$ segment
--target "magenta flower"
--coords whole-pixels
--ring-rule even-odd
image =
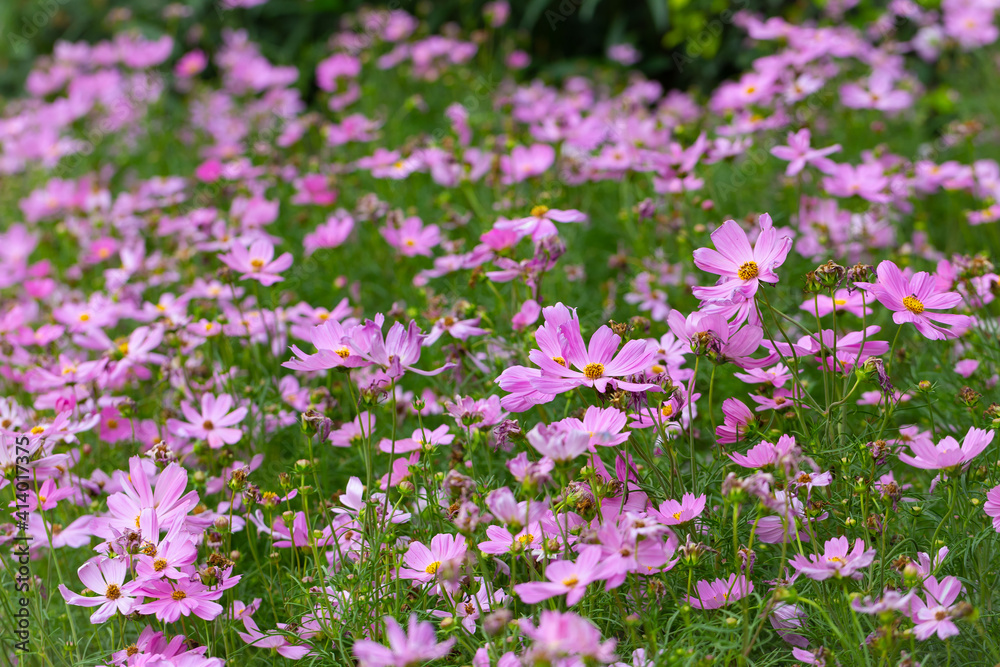
[[[831,577],[860,579],[862,575],[860,569],[867,567],[873,562],[876,553],[874,549],[866,550],[864,541],[858,537],[849,553],[850,543],[846,537],[842,536],[827,541],[824,546],[825,550],[822,556],[811,555],[807,558],[800,554],[790,560],[790,564],[801,573],[815,580],[821,581]]]
[[[540,453],[556,462],[567,462],[588,451],[591,437],[589,432],[569,427],[563,428],[541,424],[537,424],[527,435],[528,442]]]
[[[673,499],[668,499],[660,505],[659,510],[650,510],[649,514],[665,525],[676,525],[688,522],[698,517],[704,510],[707,496],[703,494],[697,497],[690,493],[685,493],[681,502]]]
[[[554,148],[547,144],[535,144],[530,147],[516,146],[512,149],[510,156],[501,156],[500,165],[503,175],[501,181],[504,185],[508,185],[522,181],[530,177],[540,175],[547,171],[554,163],[556,154]]]
[[[907,464],[917,468],[932,470],[945,469],[952,469],[966,464],[985,450],[988,445],[993,441],[995,432],[971,427],[967,433],[961,445],[951,436],[946,436],[935,446],[928,441],[922,439],[910,441],[909,445],[913,455],[905,453],[899,453],[899,459]]]
[[[820,149],[811,148],[811,136],[809,128],[803,128],[797,132],[788,134],[788,146],[777,146],[771,149],[771,154],[780,159],[790,162],[785,172],[787,176],[794,176],[803,170],[808,163],[812,163],[824,173],[833,167],[833,162],[825,156],[840,151],[841,147],[839,144]]]
[[[984,506],[985,513],[993,519],[993,525],[996,531],[1000,533],[1000,485],[991,489],[987,494],[987,500]]]
[[[599,629],[590,621],[572,612],[561,612],[545,610],[540,613],[537,627],[527,618],[520,619],[520,628],[523,634],[532,640],[532,644],[525,656],[525,664],[551,664],[570,665],[610,663],[614,658],[614,648],[616,641],[612,639],[602,642]]]
[[[298,660],[309,654],[312,649],[308,646],[290,642],[288,635],[280,632],[273,632],[265,633],[261,632],[255,621],[248,615],[244,615],[242,619],[247,633],[236,631],[241,639],[249,645],[259,648],[274,649],[277,654],[289,659]],[[284,630],[290,634],[291,630],[286,624],[277,623],[278,630]]]
[[[697,298],[711,301],[730,300],[736,291],[746,298],[751,298],[756,292],[760,281],[777,284],[779,278],[774,271],[782,265],[792,245],[792,240],[788,237],[779,238],[769,215],[765,213],[757,219],[761,232],[752,248],[745,231],[734,220],[729,220],[713,232],[711,237],[716,249],[698,248],[693,253],[695,265],[702,270],[720,275],[720,280],[715,287],[696,287],[692,290]]]
[[[558,595],[566,594],[566,606],[573,606],[583,597],[589,583],[598,578],[598,567],[602,552],[599,547],[586,547],[575,561],[553,561],[546,566],[545,573],[548,582],[531,582],[515,585],[515,592],[522,601],[529,604],[534,604]]]
[[[717,441],[721,444],[729,444],[738,442],[745,439],[747,434],[756,422],[756,418],[751,410],[741,401],[735,398],[728,398],[723,403],[722,408],[725,422],[716,427],[716,433]]]
[[[424,584],[436,579],[439,568],[446,562],[457,567],[464,558],[467,550],[465,537],[461,535],[457,536],[449,534],[437,534],[431,541],[430,549],[418,541],[411,542],[408,550],[403,559],[405,567],[399,569],[399,578],[415,580]]]
[[[955,603],[963,588],[961,582],[954,576],[945,577],[939,582],[935,576],[927,576],[922,583],[925,593],[926,601],[918,597],[913,598],[910,617],[917,624],[913,631],[918,640],[923,641],[936,634],[942,640],[960,633],[954,622]]]
[[[389,643],[388,647],[373,641],[365,639],[356,640],[352,651],[362,667],[406,667],[420,664],[441,658],[448,654],[457,639],[451,638],[441,643],[437,642],[434,627],[431,623],[418,621],[417,614],[411,614],[406,632],[394,618],[388,616],[384,617],[385,627],[385,636]]]
[[[754,590],[753,583],[743,575],[731,574],[728,579],[717,579],[713,581],[701,580],[697,582],[697,597],[685,596],[685,601],[694,608],[705,610],[717,609],[743,598]]]
[[[542,375],[532,381],[532,385],[537,391],[547,394],[560,394],[581,386],[594,387],[599,393],[605,393],[612,382],[616,388],[631,391],[658,390],[658,385],[627,382],[617,378],[643,372],[651,363],[656,352],[656,345],[644,340],[630,340],[616,354],[621,338],[605,325],[598,329],[593,335],[588,346],[584,346],[578,320],[573,319],[561,325],[558,330],[565,338],[564,348],[565,356],[548,356],[541,350],[535,349],[530,352],[529,359],[542,369]]]
[[[141,605],[136,609],[142,614],[155,614],[156,618],[164,622],[175,622],[182,616],[186,617],[192,614],[210,622],[222,613],[223,607],[216,602],[224,593],[223,588],[209,589],[197,577],[193,579],[183,578],[176,581],[163,580],[143,582],[138,589],[145,597],[153,599]]]
[[[921,334],[930,339],[937,340],[958,337],[959,333],[948,327],[954,327],[960,330],[970,327],[975,319],[969,316],[929,311],[952,308],[962,302],[960,293],[942,291],[933,275],[926,272],[917,272],[907,281],[896,263],[886,260],[877,265],[876,273],[879,280],[875,283],[855,283],[863,288],[887,308],[894,311],[893,320],[896,324],[912,323]]]
[[[196,411],[187,401],[182,401],[181,408],[188,423],[174,419],[168,420],[168,426],[172,432],[183,437],[203,439],[214,449],[220,448],[225,444],[235,444],[242,438],[242,431],[234,426],[242,421],[248,413],[248,407],[239,407],[230,412],[233,405],[233,398],[226,393],[216,398],[213,394],[206,393],[201,396],[201,412]]]
[[[64,584],[59,584],[59,590],[66,602],[72,605],[90,607],[99,606],[90,619],[93,624],[103,623],[117,613],[128,615],[132,610],[136,598],[124,590],[124,580],[129,568],[126,558],[111,558],[97,557],[79,568],[78,575],[83,584],[98,595],[93,597],[82,596],[69,591]]]
[[[265,238],[255,240],[247,249],[241,244],[235,243],[227,254],[220,255],[219,259],[233,270],[240,273],[243,280],[251,278],[258,280],[262,285],[268,286],[283,280],[279,273],[289,268],[294,263],[291,253],[285,253],[274,260],[274,245]]]
[[[514,232],[519,240],[529,235],[536,243],[547,237],[558,235],[558,231],[555,222],[564,223],[579,223],[587,221],[588,217],[585,213],[574,209],[566,210],[552,209],[543,205],[539,205],[532,208],[529,216],[512,220],[501,218],[493,227],[497,230],[509,230]]]
[[[404,219],[398,228],[388,224],[379,231],[390,245],[398,250],[400,254],[410,257],[419,255],[430,256],[433,248],[439,244],[441,239],[439,227],[435,225],[424,226],[420,218],[415,216],[411,216]]]

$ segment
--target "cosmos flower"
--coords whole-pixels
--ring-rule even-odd
[[[548,563],[545,569],[545,576],[549,582],[530,582],[516,585],[514,590],[522,601],[528,604],[534,604],[558,595],[566,594],[566,606],[573,606],[582,598],[587,589],[587,585],[598,578],[598,567],[601,557],[601,548],[589,547],[583,550],[574,562],[561,560]]]
[[[438,643],[432,623],[419,621],[417,616],[414,612],[409,618],[408,627],[405,631],[395,619],[389,616],[384,617],[385,629],[385,637],[388,642],[388,646],[366,639],[360,639],[354,642],[352,651],[362,667],[403,667],[420,664],[439,659],[448,654],[457,640],[453,637]]]
[[[685,596],[685,602],[695,608],[705,610],[717,609],[740,600],[750,594],[754,589],[753,583],[744,575],[731,574],[728,579],[717,579],[713,581],[701,580],[696,583],[697,596]]]
[[[912,323],[921,334],[930,339],[937,340],[957,337],[961,331],[971,326],[975,320],[969,316],[932,311],[952,308],[962,302],[962,296],[956,292],[945,292],[940,289],[934,276],[926,272],[915,273],[908,281],[895,263],[885,260],[878,265],[876,272],[878,279],[876,283],[854,283],[874,296],[884,306],[893,311],[893,321],[897,324]]]
[[[265,238],[254,240],[248,248],[239,243],[232,244],[229,253],[218,256],[220,260],[235,271],[241,274],[241,280],[256,279],[264,286],[268,286],[283,280],[279,273],[291,267],[293,260],[291,253],[284,253],[275,260],[273,244]]]
[[[242,430],[234,427],[246,417],[249,408],[242,406],[230,411],[234,403],[231,396],[224,394],[218,397],[205,392],[201,398],[201,409],[200,413],[186,401],[182,401],[181,408],[188,422],[182,422],[175,419],[168,420],[168,425],[171,431],[184,437],[204,439],[212,449],[217,449],[226,444],[236,444],[242,437]]]
[[[132,610],[135,603],[135,595],[125,590],[124,580],[129,568],[126,559],[98,557],[89,561],[79,568],[78,575],[86,588],[98,594],[93,597],[79,595],[71,592],[64,584],[59,584],[59,590],[66,602],[74,606],[99,607],[91,616],[91,623],[96,624],[102,623],[117,613],[128,615]]]
[[[746,233],[734,220],[728,220],[711,234],[715,249],[699,248],[694,251],[694,263],[699,269],[722,276],[716,286],[692,288],[696,297],[705,300],[729,300],[735,291],[747,298],[754,297],[760,282],[777,283],[779,279],[775,270],[782,265],[792,245],[790,237],[779,237],[769,215],[765,213],[759,217],[760,234],[752,247]]]
[[[831,577],[860,579],[862,575],[860,570],[870,565],[873,561],[876,553],[874,549],[866,550],[864,541],[860,537],[856,540],[852,549],[847,538],[842,536],[827,541],[824,546],[824,553],[820,555],[810,555],[806,557],[799,554],[790,560],[790,564],[798,571],[813,579],[822,581]]]
[[[965,465],[981,453],[994,439],[995,431],[971,427],[964,438],[961,445],[951,436],[947,436],[934,445],[927,441],[919,439],[911,441],[909,445],[913,455],[904,452],[899,454],[899,459],[905,463],[914,467],[931,470],[956,468]]]

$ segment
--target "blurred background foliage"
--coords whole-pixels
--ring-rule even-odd
[[[36,56],[49,53],[57,40],[96,42],[124,29],[136,29],[151,38],[168,31],[183,45],[198,46],[212,53],[224,26],[244,26],[272,61],[306,67],[328,54],[326,39],[340,27],[345,16],[363,6],[400,8],[426,20],[426,27],[435,32],[450,21],[469,31],[483,26],[482,8],[486,0],[388,0],[384,2],[353,0],[274,0],[254,8],[223,10],[217,0],[0,0],[0,95],[16,97]],[[697,87],[706,90],[747,66],[753,56],[744,45],[745,33],[732,24],[732,15],[741,8],[800,21],[818,12],[817,2],[774,0],[511,0],[512,18],[500,34],[533,57],[530,73],[556,78],[587,69],[594,59],[603,59],[609,45],[628,41],[644,55],[637,68],[671,88]]]

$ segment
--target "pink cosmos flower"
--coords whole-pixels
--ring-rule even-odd
[[[370,640],[364,639],[357,640],[353,646],[353,652],[362,667],[404,667],[421,664],[441,658],[448,654],[457,640],[453,637],[441,643],[437,642],[434,627],[431,623],[419,621],[415,613],[410,616],[407,632],[403,629],[395,619],[389,616],[384,617],[385,626],[385,636],[389,643],[388,647]]]
[[[980,360],[974,359],[965,359],[956,363],[953,370],[958,374],[964,378],[970,377],[978,368],[980,364]]]
[[[542,375],[532,381],[532,385],[537,391],[547,394],[560,394],[581,386],[594,387],[599,393],[606,393],[609,384],[628,391],[658,390],[657,385],[624,381],[618,378],[642,372],[651,363],[657,347],[644,340],[629,340],[616,355],[621,338],[605,325],[594,333],[588,347],[584,346],[578,320],[571,320],[559,327],[559,331],[565,338],[565,358],[546,355],[542,350],[534,349],[529,354],[529,359],[541,368]]]
[[[734,376],[749,384],[767,384],[777,388],[783,387],[788,380],[792,379],[792,375],[788,367],[783,364],[779,363],[772,368],[765,370],[758,368],[748,369],[748,373],[734,373]]]
[[[579,223],[587,221],[588,216],[580,211],[574,209],[568,210],[551,209],[543,205],[539,205],[532,208],[528,217],[510,220],[502,217],[494,226],[494,230],[509,230],[514,232],[519,239],[528,236],[537,242],[547,237],[558,235],[558,230],[553,222],[566,223]]]
[[[207,65],[208,61],[204,52],[198,49],[195,49],[183,55],[178,61],[175,67],[175,75],[181,78],[188,78],[196,75],[202,71]]]
[[[547,144],[535,144],[529,147],[515,146],[512,150],[510,156],[501,156],[500,161],[501,170],[503,175],[501,181],[505,186],[520,182],[528,178],[545,173],[554,163],[556,154],[554,148]]]
[[[987,494],[987,500],[984,506],[985,513],[993,519],[993,525],[996,531],[1000,533],[1000,485],[991,489]]]
[[[566,594],[566,606],[573,606],[583,597],[589,583],[597,579],[598,567],[602,552],[599,547],[587,547],[581,552],[576,561],[552,561],[546,566],[545,573],[548,582],[531,582],[516,585],[514,590],[522,601],[528,604],[534,604],[558,595]]]
[[[528,299],[522,305],[519,311],[512,317],[511,321],[512,327],[515,331],[519,331],[535,323],[541,312],[541,306],[533,299]]]
[[[684,493],[681,503],[673,499],[668,499],[660,505],[658,510],[649,510],[649,514],[654,517],[661,523],[668,526],[682,524],[697,518],[704,510],[707,497],[705,493],[697,497],[690,493]]]
[[[729,220],[713,232],[711,236],[716,249],[698,248],[693,253],[695,265],[702,270],[720,275],[719,283],[713,287],[696,287],[692,290],[697,298],[705,300],[729,300],[736,291],[747,298],[753,297],[758,288],[759,282],[777,283],[779,279],[775,271],[784,261],[792,245],[791,237],[779,237],[769,215],[765,213],[758,218],[761,233],[752,247],[743,229],[734,220]]]
[[[612,639],[602,642],[599,629],[590,621],[572,612],[561,612],[545,610],[540,613],[537,628],[530,619],[524,618],[519,621],[521,632],[533,642],[525,656],[525,664],[552,664],[569,665],[610,663],[614,658],[614,648],[616,641]]]
[[[224,593],[223,588],[210,589],[197,578],[192,579],[184,578],[174,581],[162,580],[141,582],[137,590],[147,598],[152,599],[137,607],[138,612],[146,615],[155,614],[156,618],[164,622],[175,622],[182,616],[186,617],[193,614],[206,621],[211,621],[223,612],[223,607],[216,602]]]
[[[873,561],[876,553],[874,549],[866,550],[864,541],[860,538],[856,540],[852,550],[847,537],[841,536],[827,541],[824,546],[824,555],[809,555],[808,558],[800,554],[790,560],[790,564],[798,571],[815,580],[821,581],[831,577],[860,579],[862,576],[861,569],[869,566]]]
[[[97,593],[96,597],[87,597],[75,594],[66,588],[64,584],[59,584],[59,590],[66,602],[72,605],[90,607],[99,606],[90,619],[93,624],[103,623],[117,613],[128,615],[132,610],[136,597],[125,590],[124,579],[129,570],[126,558],[110,558],[98,557],[82,565],[78,571],[79,578],[90,591]]]
[[[973,325],[974,318],[968,316],[933,312],[929,311],[952,308],[963,301],[959,293],[941,291],[933,274],[917,272],[907,281],[898,266],[889,260],[880,262],[876,270],[878,283],[855,283],[871,294],[884,306],[894,311],[893,320],[896,324],[912,323],[921,334],[930,339],[937,340],[958,337],[960,331]],[[945,328],[949,326],[959,330]]]
[[[899,453],[899,459],[905,463],[914,467],[928,470],[951,469],[967,464],[974,458],[984,451],[987,446],[993,441],[995,434],[994,430],[985,430],[971,427],[965,436],[961,445],[951,436],[947,436],[938,442],[936,446],[925,440],[920,439],[911,441],[909,445],[914,455]]]
[[[441,239],[439,227],[433,224],[424,226],[420,218],[415,215],[404,219],[399,227],[388,225],[378,230],[390,245],[398,250],[400,254],[410,257],[421,255],[430,257],[433,248],[439,244]]]
[[[865,300],[862,292],[857,291],[853,293],[846,289],[835,290],[833,297],[822,293],[806,299],[800,307],[803,311],[823,317],[834,312],[849,312],[858,317],[870,315],[874,312],[869,305],[871,300]]]
[[[238,243],[233,244],[229,253],[218,256],[220,260],[235,271],[240,272],[243,280],[251,278],[258,280],[262,285],[268,286],[283,280],[279,273],[289,268],[294,263],[291,253],[285,253],[274,260],[274,245],[264,237],[256,240],[247,248]]]
[[[729,398],[724,401],[722,407],[725,422],[716,427],[716,433],[717,441],[721,444],[729,444],[738,442],[746,438],[746,434],[752,425],[756,422],[756,418],[751,410],[741,401],[735,398]]]
[[[797,132],[788,134],[788,146],[777,146],[771,149],[771,154],[780,159],[790,162],[785,172],[787,176],[794,176],[803,170],[807,164],[811,163],[824,172],[831,168],[834,163],[824,156],[840,151],[841,146],[837,144],[821,149],[815,149],[810,146],[811,134],[809,128],[803,128]]]
[[[201,412],[196,411],[187,401],[182,401],[181,408],[188,422],[182,422],[175,419],[168,420],[168,426],[172,432],[183,437],[205,439],[212,449],[219,449],[226,444],[235,444],[243,436],[240,428],[233,428],[247,416],[248,408],[244,406],[238,407],[230,412],[234,402],[232,397],[226,394],[217,397],[206,392],[201,398]]]
[[[717,609],[742,599],[754,590],[753,583],[743,575],[731,574],[728,579],[717,579],[713,581],[701,580],[697,582],[697,597],[685,596],[685,601],[694,608],[705,610]]]
[[[249,645],[260,648],[273,649],[281,656],[292,660],[298,660],[309,654],[311,650],[309,646],[290,642],[288,634],[276,632],[262,633],[250,615],[243,615],[242,619],[247,632],[237,632],[241,639]],[[278,623],[277,629],[292,632],[286,624]]]
[[[303,247],[307,256],[311,255],[319,248],[334,248],[343,244],[347,239],[354,228],[355,224],[353,217],[343,211],[339,211],[327,218],[326,222],[320,225],[312,232],[306,234],[303,240]]]
[[[567,462],[588,451],[591,437],[588,432],[570,427],[562,428],[538,424],[527,435],[527,439],[532,446],[543,455],[556,462]]]
[[[918,597],[913,598],[910,617],[916,624],[914,634],[921,642],[936,634],[941,640],[959,634],[959,630],[954,621],[955,602],[963,589],[961,582],[954,576],[945,577],[939,582],[935,576],[927,576],[922,583],[925,594],[926,601]]]
[[[572,417],[561,420],[555,423],[579,430],[586,431],[590,437],[589,447],[590,451],[596,451],[595,446],[615,446],[626,441],[629,436],[629,432],[622,432],[627,423],[627,414],[613,407],[603,408],[595,406],[589,406],[586,411],[582,420]]]
[[[461,535],[437,534],[431,541],[430,549],[418,541],[411,542],[409,548],[403,558],[405,567],[399,569],[399,578],[414,580],[421,583],[428,583],[436,579],[439,568],[444,564],[449,564],[454,567],[459,566],[465,557],[467,549],[465,537]]]

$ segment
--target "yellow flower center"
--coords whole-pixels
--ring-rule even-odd
[[[672,515],[675,520],[680,521],[681,517],[681,512],[676,512],[672,514]]]
[[[319,320],[324,322],[328,320],[331,314],[323,312],[325,313],[321,313],[317,316]]]
[[[541,217],[550,210],[548,206],[542,205],[536,205],[531,209],[530,214],[533,217]]]
[[[904,298],[902,302],[905,308],[914,314],[921,314],[924,310],[924,306],[922,302],[914,296],[911,295]]]
[[[113,429],[117,428],[119,422],[115,419],[109,419],[106,424],[109,429]]]
[[[564,586],[571,587],[576,586],[579,582],[578,577],[574,575],[562,580],[561,582]]]
[[[106,591],[105,596],[108,600],[118,600],[121,596],[121,591],[118,585],[114,584],[109,584]]]
[[[130,644],[132,645],[127,646],[125,650],[127,655],[130,657],[138,653],[140,649],[134,644]]]
[[[671,417],[674,409],[672,404],[667,403],[667,404],[662,405],[661,410],[661,416],[665,418]]]
[[[253,259],[250,263],[253,269],[258,271],[264,267],[264,261],[260,259]]]
[[[154,571],[160,572],[167,568],[168,563],[166,559],[156,559],[153,564]]]
[[[350,354],[350,349],[345,346],[340,348],[335,351],[337,355],[343,358],[347,358]]]
[[[425,571],[427,573],[433,575],[438,571],[440,565],[440,561],[435,561],[426,566]]]
[[[828,561],[832,562],[841,563],[845,563],[844,559],[840,557],[835,556],[833,557],[828,558]]]
[[[532,534],[526,534],[521,536],[516,539],[521,545],[525,545],[530,543],[536,540]]]
[[[79,320],[82,322],[87,322],[90,318],[90,317],[88,313],[84,313],[79,316]]]
[[[129,351],[129,345],[127,341],[118,345],[118,349],[119,349],[121,353],[127,355]]]
[[[665,368],[661,365],[657,364],[654,364],[651,369],[652,373],[655,374],[659,374],[665,372]]]
[[[181,590],[177,590],[172,593],[171,596],[173,600],[178,601],[182,600],[186,598],[186,593]]]
[[[32,428],[30,432],[34,435],[38,435],[45,431],[45,427],[41,426],[36,426]]]
[[[604,371],[604,365],[599,363],[588,363],[583,371],[586,378],[591,380],[595,380],[603,377]]]
[[[566,367],[566,362],[564,358],[559,356],[555,357],[552,357],[552,361],[564,367]]]
[[[846,299],[834,299],[834,303],[839,306],[846,305],[847,301]]]
[[[749,261],[742,264],[738,270],[738,276],[740,280],[747,281],[756,278],[759,274],[759,268],[755,261]]]

